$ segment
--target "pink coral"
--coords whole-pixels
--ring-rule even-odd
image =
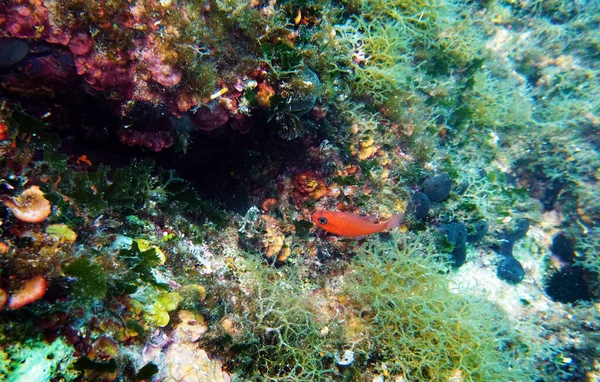
[[[140,0],[117,9],[100,0],[90,9],[85,22],[79,20],[76,9],[58,0],[0,0],[0,26],[14,37],[33,39],[68,47],[70,54],[59,48],[50,48],[53,52],[46,63],[37,58],[27,57],[34,64],[24,69],[23,73],[39,70],[32,75],[18,75],[11,73],[7,81],[9,90],[27,94],[43,91],[51,96],[66,89],[72,90],[78,75],[95,90],[118,102],[119,112],[126,114],[140,101],[156,106],[166,106],[173,115],[180,116],[208,100],[201,100],[193,83],[184,83],[183,58],[174,47],[191,43],[182,36],[180,23],[164,22],[166,15],[189,21],[186,10],[177,8],[176,2],[159,2],[155,0]],[[213,130],[229,123],[232,128],[242,133],[248,132],[248,117],[239,113],[238,99],[244,89],[244,82],[238,79],[235,85],[219,83],[221,89],[229,89],[215,106],[198,108],[190,117],[199,130]],[[130,145],[141,145],[156,151],[173,145],[173,133],[169,130],[152,128],[147,130],[123,130],[118,132],[121,142]],[[61,69],[62,62],[56,54],[71,55],[73,64],[62,71],[49,70],[53,68]],[[97,29],[104,38],[91,36],[90,29]]]
[[[127,87],[131,85],[133,68],[123,54],[118,52],[109,58],[105,53],[96,52],[92,52],[84,56],[76,56],[74,60],[79,75],[83,76],[85,80],[97,90],[102,90],[110,88]]]
[[[71,39],[68,45],[69,48],[74,55],[79,56],[87,55],[91,50],[93,46],[93,42],[90,36],[86,33],[76,33]]]
[[[131,53],[131,58],[136,59],[141,68],[146,68],[150,73],[153,80],[166,87],[171,87],[177,85],[180,81],[182,77],[181,72],[168,62],[177,57],[168,57],[166,53],[170,51],[158,41],[154,35],[148,35],[145,40],[140,49],[136,50]]]
[[[42,0],[9,0],[6,5],[5,12],[7,20],[6,24],[6,28],[14,37],[44,39],[49,42],[65,45],[69,42],[70,38],[67,32],[50,20],[48,9]]]
[[[42,38],[44,28],[41,27],[48,25],[48,13],[46,8],[43,4],[43,0],[14,0],[7,3],[6,8],[6,13],[7,17],[6,28],[13,36],[21,38]]]

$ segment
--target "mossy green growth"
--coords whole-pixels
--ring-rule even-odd
[[[40,337],[27,340],[17,341],[11,342],[10,344],[4,343],[0,356],[0,376],[1,380],[10,382],[31,381],[49,381],[56,377],[56,375],[61,375],[64,380],[75,380],[75,375],[68,368],[74,360],[73,354],[75,349],[71,345],[59,338],[48,344]]]
[[[225,334],[217,338],[217,347],[226,349],[229,353],[227,358],[236,361],[230,367],[235,368],[243,380],[252,380],[289,381],[293,380],[312,381],[322,381],[334,379],[337,373],[335,365],[334,353],[340,349],[341,334],[339,322],[333,317],[328,317],[319,312],[316,299],[309,292],[313,288],[298,277],[298,269],[288,268],[278,270],[264,265],[262,260],[250,256],[245,260],[243,283],[249,294],[239,295],[240,303],[228,310],[228,317],[239,324],[244,329],[237,335]],[[324,327],[329,327],[327,336],[321,334]]]
[[[343,290],[364,329],[364,335],[354,346],[354,350],[363,354],[366,359],[378,359],[392,375],[403,376],[409,381],[424,381],[431,380],[448,381],[460,374],[462,381],[488,381],[533,380],[531,357],[528,350],[528,344],[522,342],[502,311],[490,302],[469,296],[468,291],[454,292],[450,290],[446,266],[435,259],[436,251],[427,233],[421,233],[419,239],[410,234],[394,235],[392,240],[384,242],[375,239],[362,246],[358,254],[353,260],[352,271],[344,280]]]
[[[178,292],[181,298],[182,305],[187,308],[195,306],[196,304],[205,300],[206,298],[206,288],[200,285],[196,284],[189,284],[185,285],[178,289]]]
[[[77,303],[82,304],[90,301],[94,299],[101,299],[105,297],[107,290],[107,279],[103,269],[100,265],[93,262],[87,258],[80,258],[69,264],[65,269],[65,275],[69,276],[75,279],[72,287]]]
[[[600,251],[597,250],[600,248],[600,227],[594,227],[589,231],[587,235],[581,238],[577,243],[577,248],[579,256],[575,259],[576,263],[585,268],[592,274],[596,275],[594,282],[594,286],[600,293],[600,280],[598,276],[600,273]]]
[[[141,250],[137,242],[133,241],[130,249],[121,249],[118,254],[119,259],[127,266],[128,271],[119,278],[116,282],[118,287],[117,290],[130,291],[135,291],[136,287],[147,283],[163,290],[169,290],[168,284],[159,282],[152,271],[152,269],[160,265],[163,259],[157,252],[155,247],[145,250]]]

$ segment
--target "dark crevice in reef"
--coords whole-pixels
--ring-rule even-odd
[[[169,150],[151,154],[162,167],[176,170],[178,175],[191,182],[201,197],[218,201],[239,213],[245,213],[250,203],[248,199],[253,190],[262,189],[265,193],[276,192],[276,179],[287,166],[305,162],[306,145],[303,140],[284,141],[275,134],[276,126],[269,125],[266,121],[260,121],[248,134],[239,134],[226,126],[216,131],[209,132],[199,131],[191,133],[191,143],[185,155]]]
[[[136,106],[129,118],[120,118],[107,100],[83,96],[88,102],[57,103],[53,105],[24,99],[22,105],[28,113],[40,117],[48,112],[49,116],[44,120],[61,139],[62,143],[61,151],[67,155],[76,158],[85,154],[95,170],[102,163],[114,169],[126,165],[133,159],[153,158],[161,168],[175,171],[177,175],[190,182],[201,198],[216,202],[239,213],[244,213],[251,204],[252,190],[262,190],[265,195],[276,194],[276,179],[284,169],[296,165],[305,165],[306,149],[310,139],[298,138],[290,141],[280,138],[277,132],[278,126],[261,115],[254,117],[251,130],[245,135],[233,130],[227,125],[212,131],[177,132],[177,139],[186,140],[188,145],[185,153],[177,147],[167,148],[157,152],[137,146],[128,146],[120,142],[117,130],[125,126],[142,131],[161,124],[171,126],[174,117],[163,117],[160,110],[148,105]]]

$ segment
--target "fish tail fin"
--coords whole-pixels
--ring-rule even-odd
[[[391,230],[400,226],[402,222],[404,217],[404,216],[403,212],[394,216],[386,222],[386,230]]]

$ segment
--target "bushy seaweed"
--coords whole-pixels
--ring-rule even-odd
[[[448,283],[446,265],[440,261],[428,232],[419,235],[393,235],[391,240],[385,241],[374,239],[362,246],[345,275],[338,280],[341,287],[334,295],[315,285],[308,284],[297,271],[289,269],[274,270],[251,259],[246,260],[243,278],[247,296],[230,308],[227,318],[233,320],[244,330],[227,338],[229,354],[244,361],[236,365],[244,377],[265,378],[272,380],[304,379],[327,380],[338,377],[350,378],[386,372],[389,376],[402,377],[409,381],[450,380],[459,376],[465,381],[512,380],[534,380],[529,344],[512,328],[504,313],[495,305],[487,301],[470,297],[469,291],[451,292]],[[347,350],[353,353],[355,360],[346,366],[340,359]]]
[[[403,376],[410,381],[437,380],[449,380],[459,375],[466,381],[511,380],[533,380],[528,345],[521,340],[502,311],[490,302],[469,297],[468,291],[454,292],[450,290],[447,279],[444,274],[445,266],[435,260],[435,250],[431,243],[406,235],[387,242],[373,241],[362,247],[351,267],[353,271],[344,281],[344,292],[364,330],[364,335],[353,345],[362,352],[366,359],[376,359],[395,375]]]

